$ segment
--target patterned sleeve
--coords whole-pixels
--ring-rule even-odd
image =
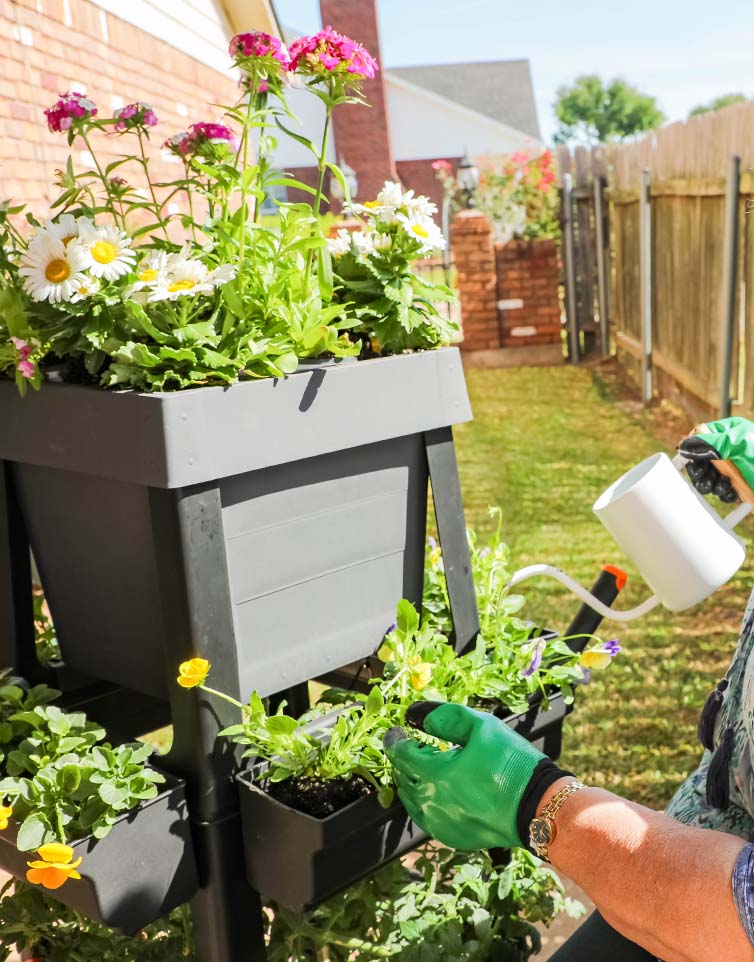
[[[754,844],[749,844],[741,851],[734,868],[732,880],[733,892],[740,920],[749,939],[754,946]]]

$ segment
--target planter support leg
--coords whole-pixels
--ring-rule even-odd
[[[175,681],[179,663],[192,657],[205,657],[211,664],[210,684],[234,697],[240,698],[237,661],[219,488],[212,483],[174,491],[152,489],[150,494],[151,514],[161,553],[158,559],[158,575],[171,622],[166,627],[166,664],[175,742],[165,765],[187,780],[188,800],[199,870],[200,890],[192,904],[198,962],[218,962],[235,958],[250,962],[263,962],[266,958],[260,897],[246,882],[237,786],[233,780],[239,765],[235,747],[216,736],[222,728],[239,722],[239,712],[227,703],[196,690],[182,690]],[[174,563],[177,547],[183,563],[178,571]]]
[[[32,683],[50,680],[36,659],[30,555],[28,541],[10,479],[10,464],[0,459],[0,668],[10,667]]]
[[[458,469],[452,432],[450,426],[424,433],[435,515],[443,558],[454,630],[454,647],[459,654],[472,646],[479,632],[479,619],[472,573]]]

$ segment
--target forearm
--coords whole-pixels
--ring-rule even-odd
[[[581,886],[614,928],[666,962],[707,962],[714,957],[731,962],[754,962],[754,950],[738,918],[731,888],[733,868],[744,843],[738,838],[722,833],[690,828],[660,814],[601,790],[587,788],[570,797],[557,815],[557,835],[548,852],[555,867]],[[542,800],[542,807],[561,784],[556,782]]]

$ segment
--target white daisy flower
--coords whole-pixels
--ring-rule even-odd
[[[92,225],[81,225],[79,240],[74,242],[86,252],[87,268],[93,276],[109,281],[113,281],[132,272],[137,254],[130,248],[131,239],[126,233],[111,225],[99,227]]]
[[[158,284],[161,276],[167,267],[168,257],[166,251],[157,250],[149,252],[143,257],[136,270],[137,281],[128,287],[123,294],[128,298],[145,288],[151,288]]]
[[[100,291],[101,287],[100,281],[96,278],[86,276],[71,298],[72,303],[75,303],[86,300],[94,296]]]
[[[414,196],[414,190],[409,190],[404,197],[404,206],[409,216],[416,216],[426,218],[432,218],[437,212],[437,206],[427,197],[423,195]]]
[[[222,265],[211,272],[200,259],[187,257],[185,251],[168,257],[166,266],[160,273],[148,298],[149,303],[165,300],[175,300],[182,296],[209,293],[216,287],[232,279],[235,275],[235,269],[229,265]]]
[[[94,227],[92,220],[85,217],[76,217],[71,214],[62,214],[55,221],[51,220],[44,221],[44,230],[54,237],[62,240],[66,246],[72,241],[78,239],[82,229],[86,229]]]
[[[364,255],[374,254],[374,249],[373,234],[362,231],[357,231],[352,233],[353,242],[358,252]]]
[[[34,300],[55,303],[71,300],[83,283],[88,280],[85,273],[86,259],[82,249],[75,244],[66,245],[61,239],[52,237],[48,234],[42,234],[29,247],[21,259],[19,273],[24,279],[24,288]]]
[[[383,187],[377,196],[376,200],[380,207],[398,209],[404,206],[404,193],[401,184],[397,182],[386,181]]]
[[[337,258],[349,252],[351,248],[351,232],[341,227],[338,231],[335,237],[328,238],[327,243],[328,249],[332,257]]]
[[[443,250],[447,244],[440,228],[434,222],[431,218],[423,217],[416,215],[408,216],[401,214],[397,218],[406,232],[414,240],[419,242],[422,247],[422,253],[427,254],[434,250]]]

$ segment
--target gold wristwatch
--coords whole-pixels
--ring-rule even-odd
[[[541,859],[550,863],[549,854],[549,847],[553,842],[556,836],[555,817],[565,801],[571,796],[580,790],[586,787],[582,782],[575,780],[566,785],[556,793],[542,810],[540,814],[531,821],[529,830],[530,846]]]

